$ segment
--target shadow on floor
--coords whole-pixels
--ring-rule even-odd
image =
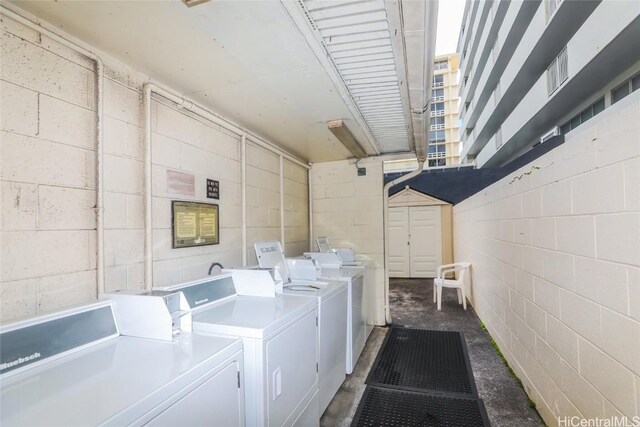
[[[524,391],[515,381],[491,344],[490,336],[481,328],[479,320],[472,307],[467,303],[467,312],[458,303],[455,289],[443,289],[442,311],[438,312],[433,302],[432,279],[390,279],[390,296],[391,312],[394,325],[425,329],[462,331],[464,333],[479,395],[484,401],[491,424],[495,427],[516,427],[543,426],[544,424],[534,409],[529,406],[528,399]],[[353,374],[349,375],[321,418],[321,426],[349,426],[365,387],[364,381],[386,334],[388,328],[376,327],[371,334],[362,355],[357,364]]]

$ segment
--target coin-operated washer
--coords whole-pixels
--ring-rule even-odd
[[[316,274],[316,269],[312,261],[304,259],[298,259],[286,260],[281,245],[280,241],[256,242],[254,248],[261,268],[278,268],[281,273],[284,284],[284,294],[301,295],[316,299],[318,304],[319,397],[320,413],[323,413],[346,378],[344,366],[347,348],[348,285],[343,281],[332,281],[318,282]]]
[[[316,277],[320,280],[335,280],[344,281],[348,284],[349,296],[348,302],[349,310],[348,316],[349,322],[346,364],[346,373],[352,373],[366,343],[368,337],[373,328],[367,321],[367,312],[368,300],[374,295],[368,291],[372,286],[370,282],[372,276],[370,268],[372,264],[366,260],[355,260],[353,251],[349,248],[332,249],[328,238],[322,236],[316,238],[316,243],[320,252],[305,252],[304,256],[314,261],[319,270]]]
[[[128,321],[138,335],[143,336],[148,327],[135,328],[132,320],[114,316],[115,301],[104,301],[3,325],[0,329],[0,407],[0,423],[3,427],[38,425],[106,425],[110,426],[139,425],[244,425],[244,395],[241,375],[243,361],[241,340],[190,333],[190,316],[175,313],[167,304],[180,303],[180,294],[144,297],[155,300],[143,302],[138,312],[144,312],[153,305],[152,311],[169,322],[160,321],[153,329],[164,338],[151,339],[124,335],[120,324]],[[180,319],[178,328],[171,324],[172,314],[174,319]]]
[[[159,289],[167,291],[182,291],[192,312],[194,331],[241,338],[244,346],[244,365],[246,421],[248,426],[317,425],[320,417],[318,401],[317,344],[317,303],[315,299],[276,293],[272,273],[266,270],[254,270],[254,279],[235,285],[232,273],[226,273]],[[259,284],[267,280],[272,282],[271,288]]]
[[[327,236],[317,236],[315,240],[318,251],[317,253],[309,253],[311,256],[320,253],[335,253],[341,262],[341,267],[365,267],[367,262],[364,260],[357,260],[355,252],[351,247],[332,247],[332,246]]]
[[[371,329],[367,324],[366,295],[366,289],[364,284],[365,274],[365,269],[356,267],[342,267],[338,268],[328,267],[321,267],[318,273],[318,279],[322,280],[341,281],[347,284],[348,294],[347,339],[347,346],[345,372],[348,374],[352,373],[365,345],[367,339]]]

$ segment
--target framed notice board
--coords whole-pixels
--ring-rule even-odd
[[[205,203],[178,201],[172,201],[172,248],[179,248],[219,244],[219,209],[218,205]]]

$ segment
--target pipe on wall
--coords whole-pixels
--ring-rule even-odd
[[[145,289],[151,289],[152,285],[153,271],[153,265],[152,261],[153,255],[152,222],[152,164],[151,141],[151,100],[152,84],[146,82],[143,86],[142,97],[143,138],[144,150],[144,244],[144,281]]]
[[[151,289],[153,285],[153,251],[152,228],[152,191],[151,132],[151,95],[154,93],[176,104],[179,108],[187,110],[240,136],[242,147],[242,205],[243,265],[246,265],[247,238],[246,219],[246,148],[247,138],[253,143],[262,147],[280,156],[281,192],[281,235],[284,239],[283,181],[283,162],[285,158],[308,170],[310,166],[293,156],[245,129],[202,107],[174,92],[155,83],[148,82],[143,85],[143,111],[144,123],[143,132],[145,171],[144,179],[145,197],[145,245],[144,252],[145,289]]]
[[[285,226],[284,197],[284,159],[282,154],[279,159],[280,175],[280,220],[281,242],[284,251],[286,251],[285,234]]]
[[[418,167],[417,169],[398,178],[386,184],[383,190],[383,215],[384,237],[384,289],[385,311],[385,320],[388,325],[392,322],[390,311],[389,294],[389,277],[388,264],[389,240],[388,223],[389,209],[388,205],[389,199],[389,190],[394,186],[410,179],[418,175],[423,171],[425,159],[418,159]]]
[[[42,26],[13,11],[3,4],[1,8],[1,13],[13,20],[39,33],[44,35],[92,60],[95,64],[96,88],[96,110],[95,117],[96,121],[95,134],[96,162],[96,204],[95,208],[96,216],[96,257],[97,295],[105,291],[104,240],[104,167],[103,160],[104,156],[103,141],[103,101],[104,65],[102,60],[98,55]]]
[[[242,232],[242,265],[244,268],[247,264],[247,220],[246,197],[246,148],[246,134],[242,134],[241,139],[241,210]]]
[[[309,246],[308,250],[313,253],[314,249],[313,244],[314,244],[313,240],[313,195],[311,178],[312,178],[311,174],[311,170],[307,170],[308,194],[308,210],[309,232]]]

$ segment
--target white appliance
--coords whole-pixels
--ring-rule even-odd
[[[122,335],[132,336],[170,341],[174,340],[186,333],[191,333],[192,329],[191,311],[183,294],[179,292],[145,291],[135,290],[126,290],[99,294],[99,300],[110,300],[114,302],[113,307],[119,330]]]
[[[306,259],[285,259],[279,241],[255,243],[256,255],[269,254],[258,258],[262,268],[279,267],[288,275],[284,279],[287,283],[284,288],[284,294],[301,295],[311,298],[317,299],[318,306],[319,396],[319,409],[320,415],[324,412],[346,378],[344,364],[347,351],[347,341],[348,287],[345,281],[337,281],[317,282],[317,271],[313,262]]]
[[[346,367],[346,373],[351,374],[363,349],[371,329],[368,327],[366,319],[366,291],[364,282],[365,274],[365,269],[358,267],[343,267],[341,268],[322,268],[319,273],[319,279],[323,280],[340,281],[347,283],[348,291],[347,336]]]
[[[310,425],[318,425],[320,416],[318,402],[317,317],[317,303],[316,299],[282,294],[271,297],[261,297],[237,294],[231,272],[161,289],[182,291],[193,312],[193,330],[241,338],[244,348],[246,423],[250,426]]]
[[[84,306],[3,326],[0,332],[2,347],[0,351],[0,407],[0,424],[4,427],[42,425],[104,425],[113,426],[136,425],[244,425],[244,398],[241,373],[243,362],[241,340],[197,334],[185,334],[173,341],[152,340],[119,335],[111,301]]]
[[[318,249],[319,253],[305,253],[305,256],[309,256],[313,254],[324,253],[329,253],[334,252],[341,262],[341,266],[359,266],[359,262],[356,260],[356,256],[355,252],[353,248],[347,247],[341,247],[333,248],[327,236],[317,236],[315,239]]]

